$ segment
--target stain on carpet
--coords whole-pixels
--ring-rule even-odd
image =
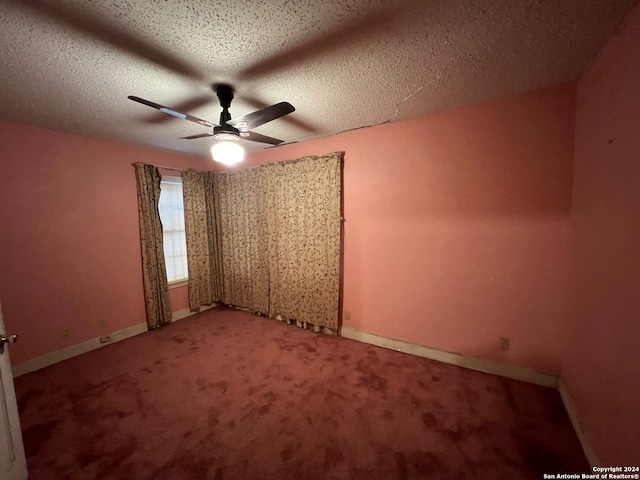
[[[323,468],[325,471],[335,467],[340,464],[344,462],[345,458],[343,452],[339,448],[332,446],[326,446],[324,449],[324,457]]]
[[[25,447],[25,453],[28,458],[37,455],[38,453],[53,436],[55,431],[59,424],[59,421],[51,421],[49,422],[36,424],[23,431],[23,440]]]

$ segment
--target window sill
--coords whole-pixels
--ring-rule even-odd
[[[188,285],[188,279],[183,279],[185,280],[180,280],[168,283],[168,288],[170,289],[182,287]]]

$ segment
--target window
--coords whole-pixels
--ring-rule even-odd
[[[182,181],[180,177],[163,176],[161,183],[161,192],[159,202],[159,211],[163,229],[164,252],[168,282],[173,283],[181,282],[188,279],[184,214]]]

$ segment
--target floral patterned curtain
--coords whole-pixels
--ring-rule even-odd
[[[172,317],[163,247],[163,237],[158,205],[160,194],[160,188],[161,176],[156,167],[140,163],[134,164],[136,178],[143,273],[143,278],[147,323],[149,329],[154,329],[162,325],[170,323]]]
[[[340,286],[341,206],[341,175],[343,152],[336,152],[324,156],[310,157],[220,173],[198,172],[192,169],[182,172],[189,275],[189,302],[191,311],[198,311],[201,306],[220,302],[290,321],[294,320],[300,326],[337,332]],[[148,321],[151,329],[171,321],[162,241],[162,229],[158,212],[160,177],[156,167],[136,163],[136,176],[138,184]]]
[[[324,327],[335,333],[338,327],[341,227],[341,179],[342,151],[326,155],[264,165],[267,175],[267,202],[269,265],[270,316],[278,316],[296,320],[301,327],[309,323],[317,327]]]
[[[213,192],[216,203],[216,222],[220,235],[220,255],[222,266],[223,292],[222,299],[224,303],[266,314],[269,309],[269,271],[267,233],[266,198],[266,171],[260,167],[244,169],[214,174],[214,187]]]
[[[200,172],[190,169],[182,172],[186,240],[187,248],[187,261],[189,274],[188,285],[189,306],[191,311],[197,312],[204,305],[210,305],[215,302],[220,302],[222,297],[222,274],[219,255],[217,227],[215,221],[215,205],[211,177],[211,172]]]

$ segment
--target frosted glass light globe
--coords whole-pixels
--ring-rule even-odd
[[[243,147],[236,141],[232,140],[217,141],[211,148],[211,152],[213,160],[227,165],[235,164],[243,161],[245,152]]]

